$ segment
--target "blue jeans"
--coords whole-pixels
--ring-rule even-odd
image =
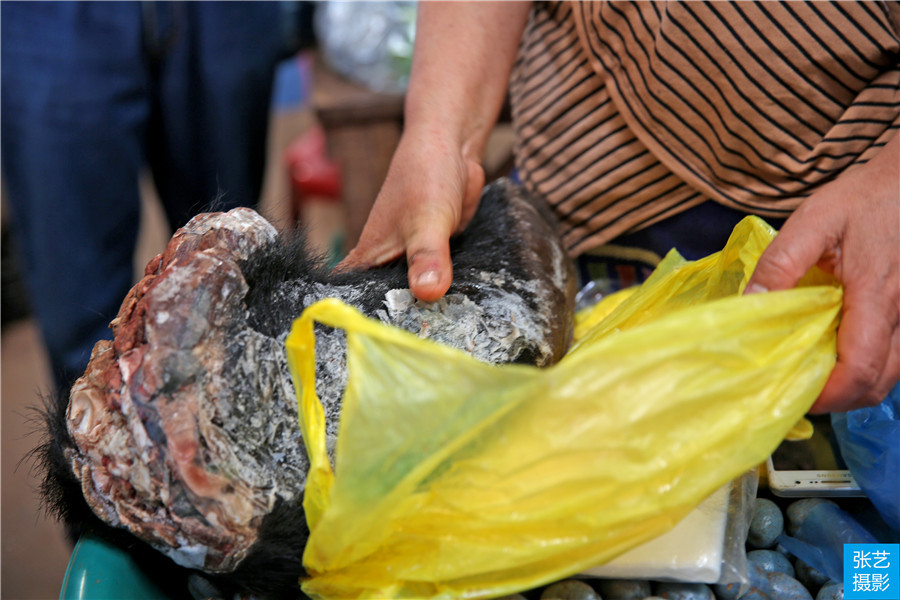
[[[148,166],[173,231],[199,211],[257,204],[262,182],[269,103],[274,71],[285,50],[279,3],[259,2],[3,2],[0,6],[2,145],[2,168],[24,278],[34,312],[40,324],[58,389],[63,389],[84,371],[95,341],[109,336],[108,326],[132,283],[132,266],[140,215],[138,172]]]

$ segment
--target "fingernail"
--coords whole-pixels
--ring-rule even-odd
[[[431,286],[437,284],[439,280],[439,275],[438,271],[434,270],[429,270],[422,273],[417,277],[415,282],[417,286],[421,287],[424,286]]]
[[[758,283],[754,283],[745,290],[745,295],[761,293],[765,293],[769,291],[767,288]]]

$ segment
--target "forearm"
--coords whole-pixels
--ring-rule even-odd
[[[506,94],[510,74],[532,2],[479,2],[420,2],[412,69],[406,102],[404,136],[459,147],[467,158],[480,162],[484,146],[501,110]]]

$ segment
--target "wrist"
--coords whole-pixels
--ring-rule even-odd
[[[447,161],[460,160],[464,162],[471,161],[480,164],[490,129],[479,130],[462,125],[456,126],[446,121],[427,119],[407,120],[400,141],[400,146],[406,159],[416,162],[425,167],[431,162],[447,165]]]

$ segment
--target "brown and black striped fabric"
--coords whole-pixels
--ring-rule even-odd
[[[566,246],[574,255],[709,200],[750,213],[784,218],[809,194],[844,170],[871,158],[900,129],[900,6],[895,2],[539,2],[535,6],[514,68],[510,90],[516,136],[517,169],[526,185],[545,195],[563,220]]]

